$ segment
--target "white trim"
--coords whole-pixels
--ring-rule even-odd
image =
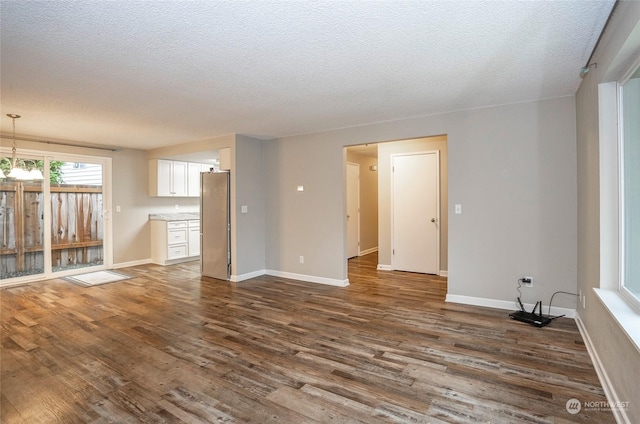
[[[467,296],[447,294],[446,297],[446,302],[456,303],[493,308],[509,310],[515,310],[517,309],[515,301],[508,301]],[[551,315],[556,316],[563,315],[569,318],[574,318],[576,313],[575,309],[552,307],[551,310]],[[533,310],[535,304],[524,304],[525,309],[529,311]],[[543,305],[542,309],[542,313],[546,315],[547,314],[548,306]]]
[[[391,265],[385,264],[378,264],[377,266],[377,270],[384,271],[391,271],[393,270]]]
[[[368,249],[361,251],[360,251],[358,256],[364,256],[378,251],[378,247],[375,247]]]
[[[49,279],[48,277],[44,277],[44,274],[34,274],[31,275],[9,279],[0,282],[0,288],[5,288],[22,285],[43,281]]]
[[[629,82],[632,75],[639,69],[640,63],[640,57],[627,73],[617,86],[617,121],[616,121],[618,132],[618,161],[617,165],[618,189],[618,211],[619,227],[618,231],[619,251],[619,255],[617,264],[619,268],[618,287],[619,293],[637,308],[640,308],[640,299],[625,286],[627,281],[626,270],[626,247],[627,229],[625,228],[626,220],[625,214],[626,210],[625,205],[625,180],[624,176],[625,170],[625,160],[624,110],[623,105],[624,101],[623,92],[624,85]],[[638,346],[637,340],[633,342]],[[634,107],[639,106],[634,103]]]
[[[151,263],[162,266],[168,266],[182,263],[186,262],[190,262],[200,260],[200,256],[188,256],[186,257],[178,258],[169,260],[161,261],[156,261],[152,259],[151,258]]]
[[[239,275],[231,275],[229,281],[234,282],[240,282],[261,276],[266,274],[268,272],[264,269],[263,269],[255,271]]]
[[[26,275],[26,276],[10,279],[0,282],[0,288],[10,287],[56,279],[79,274],[84,270],[91,272],[96,271],[106,270],[108,269],[103,263],[101,265],[73,268],[57,271],[55,275],[42,273],[38,274]]]
[[[347,228],[347,248],[346,246],[347,254],[347,260],[349,257],[349,243],[348,232],[349,234],[348,225],[348,206],[349,200],[348,195],[348,191],[347,187],[349,183],[349,179],[348,177],[349,173],[348,168],[350,166],[355,166],[357,169],[357,248],[358,252],[357,256],[361,256],[360,247],[361,237],[360,230],[361,232],[360,223],[360,163],[349,162],[347,161],[345,165],[345,199],[346,197],[345,206],[346,210],[345,215],[345,224]]]
[[[446,270],[440,270],[438,274],[439,276],[444,277],[448,277],[448,271]]]
[[[599,171],[600,201],[599,205],[600,225],[599,235],[600,239],[599,253],[600,257],[600,288],[618,288],[620,275],[619,264],[620,244],[619,235],[620,231],[619,212],[619,184],[618,119],[617,83],[613,82],[598,84],[599,132]]]
[[[583,339],[585,346],[593,364],[608,402],[611,404],[618,404],[619,397],[617,395],[605,368],[596,351],[592,341],[582,320],[576,311],[575,319],[578,329]],[[625,409],[619,408],[610,408],[615,418],[617,423],[624,423],[631,424]]]
[[[118,269],[122,268],[138,266],[142,265],[151,264],[152,262],[151,258],[147,258],[147,259],[132,261],[117,263],[112,265],[111,269]]]
[[[334,286],[345,287],[349,285],[349,279],[342,280],[301,274],[280,271],[274,270],[266,270],[266,274],[269,275],[284,278],[314,283],[330,285]]]

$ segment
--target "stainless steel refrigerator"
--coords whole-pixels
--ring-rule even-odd
[[[228,280],[230,275],[231,260],[230,249],[230,229],[229,172],[207,172],[201,174],[200,197],[200,219],[201,275],[223,280]]]

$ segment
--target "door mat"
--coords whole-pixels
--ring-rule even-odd
[[[124,274],[111,271],[98,271],[94,272],[88,273],[65,277],[63,277],[64,280],[83,286],[88,287],[110,283],[129,279],[135,277]]]

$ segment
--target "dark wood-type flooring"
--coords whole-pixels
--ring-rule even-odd
[[[573,319],[561,319],[542,329],[509,320],[507,311],[445,303],[446,279],[430,275],[376,271],[376,254],[350,260],[348,289],[265,276],[236,284],[213,280],[201,282],[197,262],[166,267],[147,265],[119,270],[137,277],[125,281],[87,288],[57,279],[1,290],[1,423],[288,423],[467,422],[514,423],[615,422],[610,411],[582,411],[574,416],[566,411],[567,400],[602,401],[606,399]]]

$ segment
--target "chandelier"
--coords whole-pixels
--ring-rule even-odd
[[[4,173],[0,169],[0,178],[11,178],[17,180],[43,180],[44,178],[42,172],[37,168],[35,160],[33,161],[34,167],[30,170],[20,167],[16,155],[15,120],[22,116],[15,114],[7,114],[12,120],[13,125],[12,152],[11,168],[9,174],[5,177]]]

